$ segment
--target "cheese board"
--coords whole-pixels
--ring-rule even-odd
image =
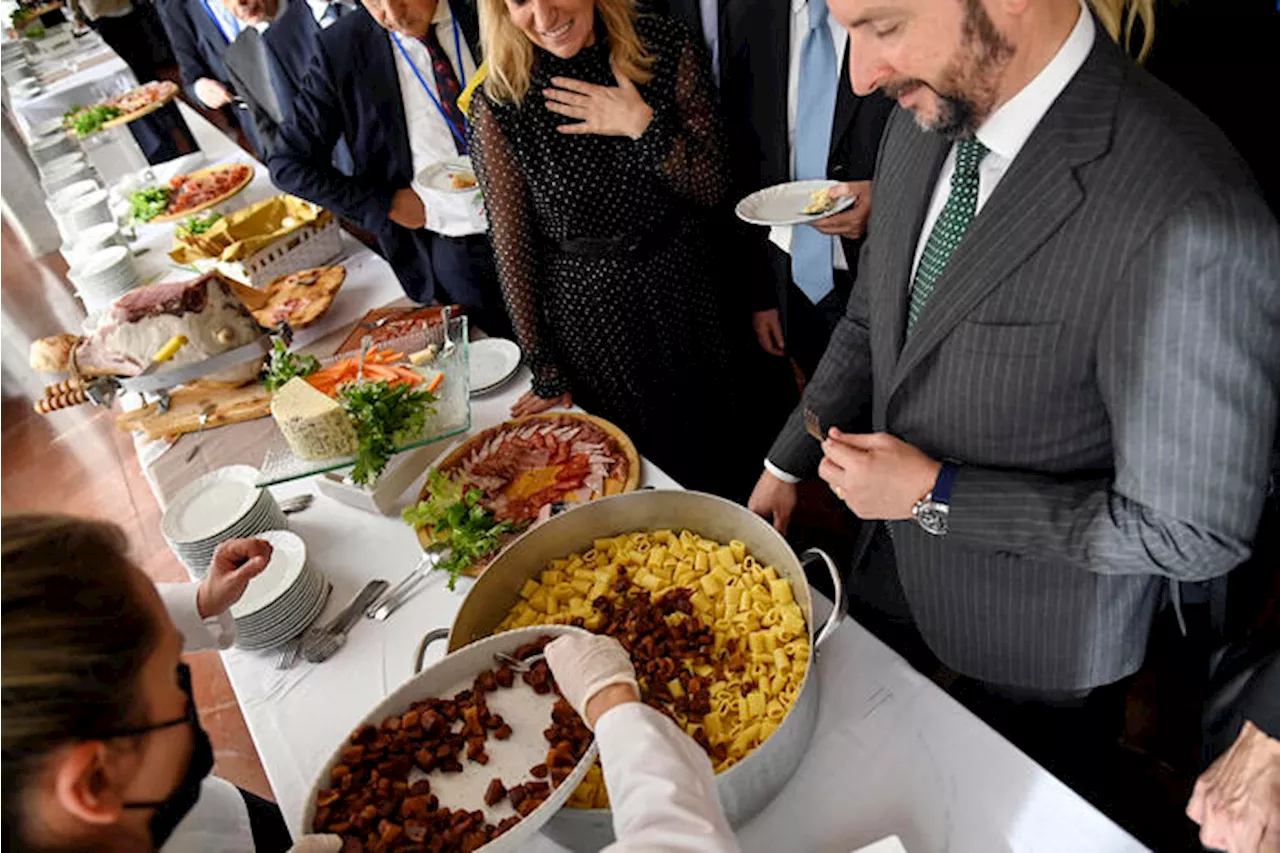
[[[237,388],[224,388],[203,386],[198,383],[177,388],[170,392],[168,411],[161,412],[157,403],[122,414],[116,419],[117,427],[123,431],[143,432],[151,440],[174,436],[265,417],[270,414],[271,395],[260,382]]]

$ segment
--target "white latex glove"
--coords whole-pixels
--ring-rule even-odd
[[[340,853],[343,846],[343,838],[335,834],[309,834],[299,838],[295,844],[290,848],[289,853]]]
[[[562,695],[582,718],[587,721],[586,707],[592,698],[602,690],[613,685],[628,684],[639,694],[634,667],[628,654],[618,641],[606,636],[569,634],[557,638],[545,648],[545,657]]]
[[[205,106],[211,109],[217,109],[231,102],[232,96],[229,90],[220,82],[207,78],[198,79],[193,87],[198,98]]]

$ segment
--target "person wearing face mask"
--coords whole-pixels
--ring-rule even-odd
[[[60,516],[6,516],[0,524],[3,553],[0,589],[3,603],[2,644],[2,789],[3,849],[15,853],[133,853],[283,853],[291,848],[290,837],[277,807],[210,775],[214,760],[211,746],[197,716],[183,650],[229,646],[235,630],[228,610],[270,560],[271,546],[259,540],[235,540],[221,545],[202,584],[154,585],[129,559],[123,533],[112,524]],[[297,850],[333,851],[332,839],[307,836]]]
[[[731,320],[742,289],[722,275],[722,256],[734,249],[714,238],[722,232],[716,222],[730,185],[709,60],[702,38],[671,17],[638,13],[631,0],[482,0],[480,22],[489,73],[473,101],[472,153],[486,202],[504,295],[532,376],[532,389],[511,410],[517,417],[573,402],[627,430],[642,452],[689,487],[742,498],[749,488],[743,473],[762,441],[742,357],[753,348],[747,324]],[[721,430],[733,413],[737,428]]]
[[[345,12],[318,36],[311,64],[268,163],[274,183],[281,189],[320,204],[376,235],[382,252],[396,273],[407,296],[418,303],[458,303],[466,308],[472,324],[495,336],[508,336],[510,327],[499,290],[481,201],[476,194],[437,193],[425,203],[413,186],[414,177],[430,167],[453,163],[468,153],[466,121],[457,100],[481,64],[474,8],[465,0],[369,0],[364,7]],[[347,144],[355,167],[349,176],[334,166],[334,147],[340,140]]]

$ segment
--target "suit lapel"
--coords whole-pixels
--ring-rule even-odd
[[[1056,232],[1085,198],[1075,172],[1076,167],[1100,156],[1109,145],[1119,78],[1119,68],[1102,57],[1098,43],[1080,71],[1038,125],[974,221],[950,259],[910,338],[902,346],[889,389],[890,396],[908,375],[989,294]],[[900,292],[903,307],[896,319],[895,331],[900,341],[905,329],[905,308],[916,241],[907,241],[907,264],[894,268],[890,285]],[[921,237],[919,226],[911,234]]]
[[[365,30],[371,37],[372,49],[368,51],[369,61],[368,69],[369,75],[362,83],[362,89],[372,97],[374,107],[381,119],[384,134],[393,147],[394,161],[393,168],[412,177],[413,173],[412,156],[409,144],[403,97],[396,65],[393,45],[390,33],[368,17]],[[378,97],[379,92],[386,92],[385,97]]]
[[[837,95],[828,155],[828,162],[840,148],[841,141],[853,126],[861,100],[852,90],[849,74],[850,48],[846,40],[846,48],[841,66]]]

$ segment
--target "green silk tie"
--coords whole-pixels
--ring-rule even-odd
[[[910,334],[943,273],[952,254],[961,241],[975,215],[979,182],[979,166],[988,151],[976,138],[970,137],[957,142],[955,146],[955,168],[952,176],[950,193],[928,238],[913,281],[908,312],[907,330]]]

